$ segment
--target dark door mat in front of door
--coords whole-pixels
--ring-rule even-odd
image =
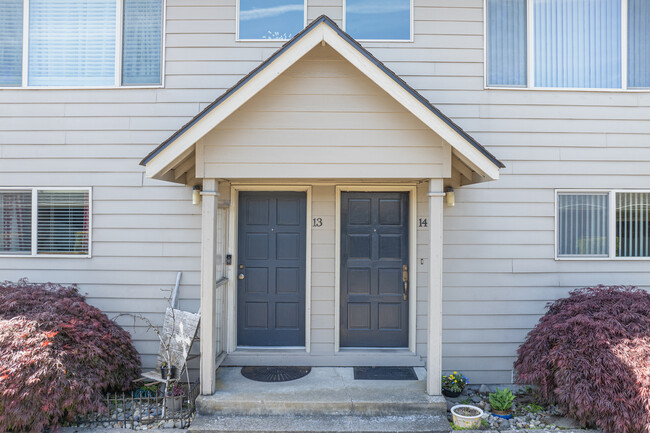
[[[413,367],[354,367],[354,379],[357,380],[419,380],[418,379]]]
[[[310,373],[312,367],[272,367],[263,366],[259,367],[243,367],[241,370],[241,374],[248,379],[261,382],[285,382],[295,380],[303,377]]]

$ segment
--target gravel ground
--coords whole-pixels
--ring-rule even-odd
[[[456,404],[468,404],[481,408],[484,412],[481,430],[522,430],[532,429],[537,433],[541,431],[546,431],[550,432],[562,430],[563,432],[574,431],[586,432],[577,421],[565,417],[561,410],[554,406],[543,406],[537,403],[531,389],[527,388],[512,387],[511,390],[517,395],[513,406],[513,417],[509,421],[492,415],[489,400],[489,393],[495,391],[495,388],[483,385],[479,388],[466,388],[461,396],[454,398],[447,397],[448,419],[453,424],[451,409]]]

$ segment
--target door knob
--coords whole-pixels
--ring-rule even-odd
[[[245,277],[243,273],[240,273],[238,276],[238,278],[239,280],[243,280]]]

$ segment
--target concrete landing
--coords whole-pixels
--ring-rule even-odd
[[[320,416],[308,417],[302,416],[222,416],[216,417],[198,416],[191,424],[189,431],[199,433],[299,433],[377,433],[400,432],[427,433],[446,433],[452,431],[446,417],[439,415],[416,415],[371,417],[349,416]]]
[[[300,379],[288,382],[276,383],[256,382],[245,378],[241,375],[239,367],[221,368],[217,371],[217,390],[213,396],[198,396],[196,403],[199,415],[223,416],[228,415],[269,415],[273,416],[282,415],[312,416],[325,415],[360,416],[413,415],[444,415],[446,411],[446,402],[443,396],[432,397],[426,394],[426,370],[420,367],[415,368],[419,381],[382,381],[354,380],[352,368],[338,367],[314,367],[310,374]]]

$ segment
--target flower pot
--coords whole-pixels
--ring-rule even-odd
[[[492,415],[503,419],[508,419],[508,420],[512,418],[512,414],[511,411],[498,411],[494,410],[493,412],[492,410]]]
[[[181,410],[182,406],[183,399],[184,395],[179,395],[181,396],[165,396],[165,408],[167,412],[178,412]]]
[[[168,369],[169,368],[165,366],[161,366],[160,369],[161,377],[162,379],[166,379],[167,377]]]
[[[483,411],[477,407],[469,405],[457,405],[450,408],[455,426],[462,428],[476,429],[480,427],[483,414]]]
[[[455,398],[461,395],[462,391],[453,391],[445,389],[443,389],[442,392],[443,395],[447,397],[454,398]]]
[[[172,379],[176,378],[176,373],[177,369],[175,365],[172,365],[170,369],[170,378]]]

